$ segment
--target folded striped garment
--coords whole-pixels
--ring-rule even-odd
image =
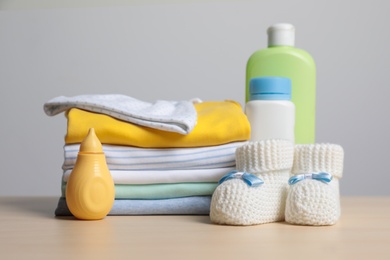
[[[215,146],[188,148],[161,148],[157,149],[147,148],[141,148],[129,146],[112,145],[102,144],[106,158],[107,164],[110,170],[154,170],[193,169],[212,168],[231,167],[235,166],[235,149],[245,144],[247,142],[236,142]],[[64,145],[64,162],[62,168],[65,170],[72,169],[76,161],[80,144]]]
[[[112,208],[108,214],[109,216],[132,215],[208,215],[210,211],[211,196],[193,196],[189,197],[154,200],[115,200]],[[72,216],[72,214],[67,206],[65,198],[60,198],[55,212],[55,216]]]
[[[195,183],[200,182],[217,182],[226,174],[231,171],[235,169],[235,167],[229,167],[225,168],[200,169],[184,170],[163,170],[159,171],[151,170],[110,170],[111,175],[115,184],[147,184],[170,183],[185,183],[191,182]],[[71,174],[72,170],[70,169],[64,171],[63,177],[63,181],[67,182]]]

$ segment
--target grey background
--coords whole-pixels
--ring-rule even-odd
[[[183,1],[144,2],[132,1],[100,1],[83,5],[73,1],[59,1],[55,4],[38,1],[33,5],[30,1],[0,2],[0,81],[1,93],[0,112],[1,163],[0,196],[59,196],[66,119],[62,114],[52,117],[45,116],[42,105],[51,98],[62,95],[69,96],[84,94],[120,93],[151,102],[157,99],[178,100],[198,97],[204,100],[234,99],[244,105],[245,64],[248,58],[255,50],[266,47],[266,28],[275,22],[289,22],[296,26],[296,46],[312,53],[317,65],[317,142],[341,143],[345,150],[345,165],[341,188],[341,195],[390,195],[390,175],[386,166],[389,161],[389,101],[390,18],[386,1],[308,1]]]

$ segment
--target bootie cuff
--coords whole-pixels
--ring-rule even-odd
[[[343,149],[340,145],[334,144],[327,144],[301,144],[295,145],[294,156],[294,162],[292,170],[293,175],[309,173],[313,173],[324,172],[331,174],[333,177],[340,178],[342,177],[343,167],[344,153]]]
[[[278,140],[269,140],[254,142],[250,142],[236,149],[236,166],[237,170],[254,174],[263,173],[271,171],[291,169],[293,162],[294,149],[294,145],[290,141],[284,140]]]

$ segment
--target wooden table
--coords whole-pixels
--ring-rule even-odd
[[[80,221],[69,217],[63,218],[55,218],[53,213],[57,203],[57,198],[0,198],[0,259],[120,259],[277,259],[281,258],[302,259],[390,259],[390,197],[342,197],[342,217],[335,226],[325,227],[296,226],[285,223],[276,223],[244,227],[215,225],[211,223],[208,216],[111,216],[99,221]]]

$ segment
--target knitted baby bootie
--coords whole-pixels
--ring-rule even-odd
[[[336,223],[340,216],[340,207],[339,180],[342,176],[344,153],[341,146],[333,144],[312,144],[308,145],[295,145],[294,162],[292,172],[293,176],[289,180],[290,185],[286,205],[285,220],[289,223],[303,225],[332,225]]]
[[[280,221],[284,220],[285,203],[287,192],[287,182],[290,175],[293,159],[294,147],[291,142],[283,140],[268,140],[257,142],[250,142],[236,149],[236,163],[237,171],[224,176],[220,181],[220,185],[216,189],[213,194],[210,209],[210,218],[212,222],[217,224],[240,225],[252,225]]]

